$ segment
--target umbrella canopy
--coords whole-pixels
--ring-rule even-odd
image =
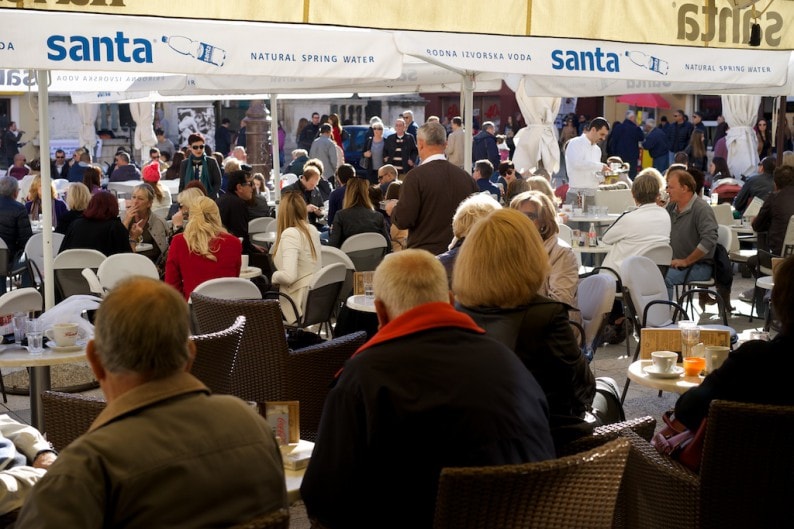
[[[647,94],[630,94],[622,95],[616,98],[616,103],[624,103],[631,106],[647,108],[655,108],[670,109],[670,103],[661,95],[653,93]]]

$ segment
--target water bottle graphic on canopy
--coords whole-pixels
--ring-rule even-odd
[[[177,36],[163,36],[161,40],[166,43],[169,47],[178,53],[192,57],[200,61],[208,63],[220,67],[224,65],[226,57],[226,51],[210,44],[192,39],[188,37],[176,35]]]

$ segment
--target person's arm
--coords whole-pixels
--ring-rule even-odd
[[[165,282],[177,289],[180,293],[184,294],[183,283],[179,259],[183,257],[182,249],[185,244],[184,237],[180,234],[173,238],[166,262],[165,273]]]
[[[340,248],[342,242],[342,238],[343,228],[342,223],[344,215],[338,211],[334,218],[329,237],[329,245],[338,248]]]
[[[390,216],[393,224],[397,225],[398,228],[410,230],[414,228],[420,211],[421,201],[418,178],[415,174],[406,177],[402,185],[400,193],[400,200],[396,204],[392,203],[387,204],[387,212]],[[388,210],[391,206],[391,211]]]
[[[552,265],[549,275],[547,297],[566,303],[574,308],[577,304],[576,299],[577,287],[579,282],[578,265],[575,254],[570,248],[557,247],[555,250],[557,254],[557,258]]]
[[[293,228],[289,228],[282,233],[277,252],[281,259],[282,265],[272,276],[272,283],[287,286],[293,284],[298,278],[297,274],[299,255],[302,250],[301,245],[301,236],[297,229]]]
[[[586,172],[584,171],[595,173],[603,170],[605,166],[598,160],[592,160],[590,153],[590,144],[587,142],[570,142],[566,151],[566,165],[575,171]]]
[[[390,228],[388,227],[384,217],[381,213],[378,214],[380,218],[380,223],[381,233],[387,241],[387,253],[391,253],[392,249],[390,233]]]
[[[46,452],[55,453],[51,445],[38,430],[28,425],[16,421],[9,416],[5,414],[0,416],[0,435],[11,441],[18,450],[23,453],[31,464],[41,452]]]
[[[595,393],[595,379],[574,335],[569,320],[568,312],[563,305],[559,305],[549,324],[544,330],[544,337],[550,347],[554,363],[558,371],[560,380],[569,380],[573,399],[572,405],[574,414],[579,415],[590,409]]]
[[[734,199],[733,204],[734,208],[738,211],[743,213],[747,206],[748,199],[750,198],[751,189],[751,182],[747,182],[740,190]]]
[[[445,148],[445,153],[448,159],[454,156],[456,152],[455,147],[455,137],[453,132],[448,139],[447,145]]]
[[[766,199],[761,207],[757,216],[753,220],[752,227],[755,232],[768,232],[771,226],[772,214],[772,208],[774,203],[777,198],[777,193],[772,193]]]

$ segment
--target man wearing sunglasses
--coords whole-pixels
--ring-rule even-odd
[[[217,198],[221,185],[221,172],[217,162],[214,157],[206,155],[205,150],[205,143],[204,136],[199,133],[194,133],[189,136],[188,141],[190,155],[181,163],[179,175],[180,179],[179,188],[180,193],[187,183],[193,180],[199,180],[204,186],[207,191],[207,195],[213,199]]]
[[[51,161],[51,177],[54,179],[68,179],[69,166],[67,162],[64,150],[58,149],[55,153],[55,159]]]

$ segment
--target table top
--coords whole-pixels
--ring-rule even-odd
[[[375,313],[374,299],[368,299],[363,295],[354,295],[347,298],[346,305],[351,309],[364,312]]]
[[[55,352],[45,348],[44,352],[40,355],[32,355],[25,349],[15,344],[8,344],[6,345],[0,345],[0,367],[38,367],[77,362],[86,360],[85,348],[69,352]]]
[[[153,245],[149,243],[144,243],[142,242],[137,244],[134,251],[137,253],[149,251],[153,249]]]
[[[593,247],[591,246],[572,246],[572,250],[576,253],[587,254],[606,254],[612,249],[612,245],[607,245],[599,242],[598,246]]]
[[[276,239],[276,232],[262,232],[256,233],[250,236],[251,240],[255,242],[274,243]]]
[[[773,276],[761,276],[756,281],[756,286],[757,286],[766,290],[772,290],[774,286],[774,280]]]
[[[755,233],[751,225],[731,225],[730,227],[732,231],[733,231],[739,234],[753,234]]]
[[[300,488],[306,469],[292,470],[285,468],[284,471],[288,500],[290,504],[294,503],[300,500]],[[294,452],[311,452],[314,447],[314,443],[304,440],[300,440],[296,447],[292,448]]]
[[[246,279],[251,279],[262,275],[262,269],[258,267],[249,266],[241,270],[239,277]]]
[[[609,214],[605,215],[600,215],[596,216],[588,215],[568,215],[568,222],[585,223],[591,223],[589,222],[604,224],[602,223],[607,223],[611,224],[620,217],[620,214]]]
[[[705,377],[701,376],[682,376],[670,379],[654,378],[648,375],[643,371],[643,367],[652,365],[652,360],[638,360],[630,365],[628,369],[628,378],[633,381],[646,386],[663,391],[672,392],[682,394],[693,387],[699,386]],[[680,363],[676,365],[683,367]]]

